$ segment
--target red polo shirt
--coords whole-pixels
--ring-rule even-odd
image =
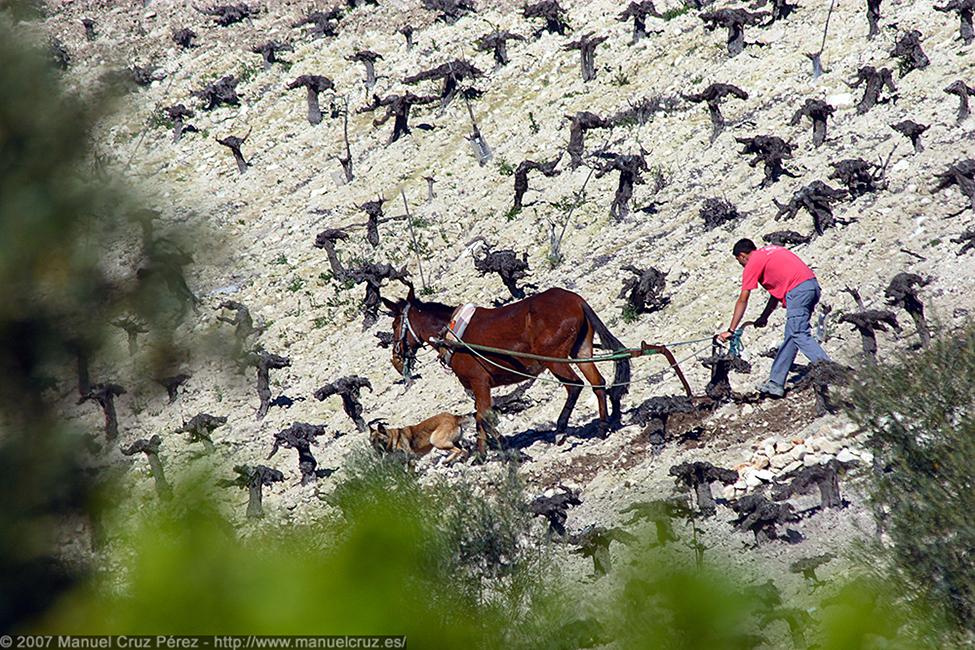
[[[742,290],[752,291],[760,284],[772,296],[781,301],[784,308],[786,294],[801,283],[816,277],[813,271],[796,255],[786,248],[771,245],[756,250],[752,252],[742,274]]]

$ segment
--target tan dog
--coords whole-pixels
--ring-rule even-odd
[[[468,452],[456,446],[456,442],[460,439],[465,430],[473,429],[475,425],[474,417],[470,415],[464,416],[443,412],[424,420],[418,424],[399,428],[387,428],[381,420],[370,423],[370,441],[375,448],[387,451],[400,450],[419,457],[426,455],[434,448],[450,451],[445,463],[449,464],[462,457],[466,457]]]

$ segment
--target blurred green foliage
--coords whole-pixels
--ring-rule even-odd
[[[351,453],[343,467],[346,477],[325,499],[341,510],[347,519],[356,520],[379,504],[401,503],[428,527],[424,542],[423,571],[437,585],[450,585],[442,605],[447,611],[460,604],[497,624],[509,618],[511,612],[530,612],[545,600],[545,552],[539,545],[527,543],[530,525],[523,488],[513,465],[509,465],[504,476],[490,485],[490,496],[478,493],[469,481],[449,483],[441,479],[421,488],[416,475],[396,456],[378,456],[369,448]],[[530,627],[531,616],[521,616],[510,620]]]
[[[176,504],[145,507],[138,515],[130,514],[132,529],[110,536],[117,555],[105,564],[119,570],[106,572],[66,598],[37,630],[64,633],[157,633],[162,630],[206,634],[241,633],[292,634],[407,634],[412,647],[472,647],[504,644],[502,630],[511,629],[512,610],[483,606],[490,598],[471,594],[463,584],[466,562],[480,554],[490,562],[498,559],[482,546],[463,547],[473,529],[438,527],[439,509],[451,506],[433,493],[427,500],[413,475],[392,461],[358,462],[350,466],[350,476],[336,492],[335,500],[346,514],[340,525],[333,522],[307,526],[266,526],[251,528],[240,540],[204,497],[195,502],[190,495],[208,493],[206,485],[185,491]],[[475,530],[493,538],[492,525]],[[462,496],[464,506],[477,503]]]
[[[406,634],[410,648],[520,648],[569,649],[614,643],[619,648],[687,648],[818,647],[828,649],[879,647],[930,647],[931,629],[903,623],[925,620],[920,611],[907,611],[884,585],[860,579],[822,588],[818,595],[786,595],[751,572],[721,560],[698,570],[690,553],[641,547],[631,553],[615,547],[613,553],[626,555],[606,577],[581,579],[559,566],[557,546],[530,527],[522,488],[513,469],[486,483],[423,481],[398,459],[364,450],[354,453],[327,501],[343,514],[303,525],[272,521],[231,526],[207,498],[207,484],[184,486],[179,499],[157,505],[124,503],[98,576],[72,593],[31,630],[48,633],[209,634]],[[650,531],[635,531],[648,543],[656,536]]]
[[[58,89],[49,63],[42,53],[26,47],[4,14],[0,14],[0,88],[4,88],[0,109],[0,371],[5,379],[0,384],[0,473],[4,478],[0,488],[0,629],[8,629],[13,622],[43,609],[72,579],[72,574],[52,557],[53,529],[50,517],[79,513],[86,499],[85,481],[74,458],[78,444],[49,411],[44,393],[50,382],[46,376],[52,362],[63,361],[71,344],[91,339],[86,302],[94,303],[101,286],[94,253],[81,245],[92,215],[103,207],[101,197],[77,175],[86,153],[85,124],[91,120],[82,106],[71,107],[72,119],[64,119],[68,108]]]
[[[92,356],[103,340],[108,321],[131,306],[138,289],[106,275],[103,264],[139,240],[126,219],[131,203],[126,192],[96,171],[89,140],[93,124],[112,104],[109,94],[96,92],[85,98],[65,94],[42,41],[35,47],[24,40],[31,29],[13,23],[13,15],[0,10],[0,252],[0,445],[0,611],[0,630],[44,609],[77,576],[53,555],[58,526],[86,514],[91,484],[79,463],[81,433],[59,419],[53,403],[73,391],[62,382],[73,374],[77,355]],[[4,9],[28,10],[32,3],[8,3]]]
[[[975,563],[972,558],[975,541],[975,395],[975,327],[969,326],[965,331],[935,340],[926,351],[862,373],[852,392],[852,418],[869,434],[876,465],[871,499],[885,539],[872,556],[879,560],[877,569],[901,583],[905,593],[932,603],[968,631],[975,632]]]

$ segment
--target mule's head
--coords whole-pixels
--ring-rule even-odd
[[[403,326],[402,310],[404,306],[403,301],[393,302],[383,298],[382,301],[387,308],[387,314],[393,318],[392,328],[391,349],[391,363],[398,373],[402,375],[405,362],[405,356],[404,335],[408,335]]]
[[[382,298],[383,303],[387,309],[387,314],[393,318],[392,344],[391,343],[392,355],[391,362],[396,371],[409,383],[412,373],[412,367],[416,357],[416,353],[423,344],[417,337],[412,325],[407,321],[410,317],[410,306],[416,301],[412,285],[408,285],[410,289],[407,298],[393,301]]]

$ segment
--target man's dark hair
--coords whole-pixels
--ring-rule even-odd
[[[746,253],[750,253],[756,250],[756,245],[752,240],[745,238],[736,242],[733,248],[733,254],[736,258],[739,254]]]

